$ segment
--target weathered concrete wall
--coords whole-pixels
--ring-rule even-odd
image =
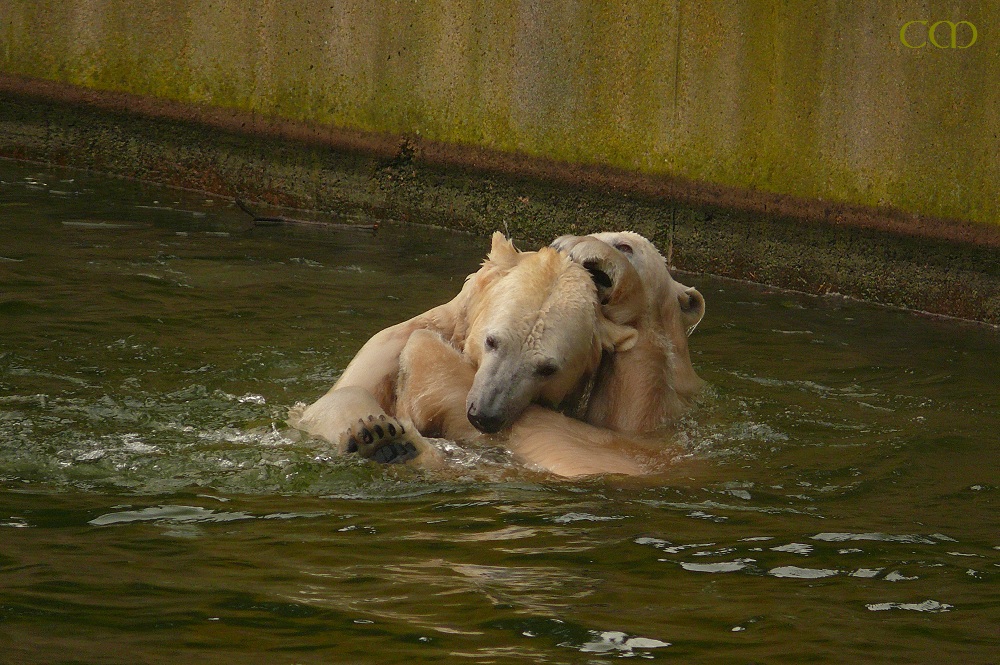
[[[392,133],[574,163],[603,165],[648,174],[661,174],[749,191],[757,191],[1000,225],[1000,85],[1000,4],[967,1],[947,4],[897,0],[802,2],[654,2],[605,3],[594,0],[333,0],[329,3],[291,3],[272,0],[6,0],[0,12],[0,73],[240,110],[268,118],[301,121],[342,129]],[[967,49],[908,48],[900,42],[900,28],[909,20],[968,20],[978,28],[977,42]],[[924,42],[917,23],[910,33],[912,44]],[[969,40],[962,25],[959,45]],[[950,40],[944,25],[939,42]]]
[[[487,235],[498,229],[508,232],[522,248],[538,247],[560,234],[631,228],[653,240],[678,269],[744,279],[818,294],[837,293],[876,302],[1000,324],[1000,228],[980,224],[953,238],[899,234],[857,224],[813,223],[777,215],[735,211],[730,206],[686,206],[654,188],[647,193],[621,186],[617,176],[585,173],[581,177],[540,169],[536,178],[508,169],[434,165],[394,143],[367,142],[363,136],[345,150],[332,149],[329,138],[296,125],[254,126],[261,131],[243,132],[244,116],[234,113],[201,117],[202,123],[186,119],[189,108],[157,109],[156,117],[120,110],[130,99],[100,100],[110,109],[59,101],[0,91],[0,155],[77,167],[247,199],[264,212],[269,204],[337,212],[347,220],[409,220]],[[909,216],[897,222],[915,224]]]

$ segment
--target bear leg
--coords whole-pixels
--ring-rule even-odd
[[[400,373],[398,378],[396,411],[400,418],[409,419],[424,436],[437,436],[457,442],[469,442],[480,437],[481,433],[472,426],[468,419],[466,401],[475,376],[475,369],[467,358],[435,332],[424,330],[412,333],[400,357]]]
[[[334,445],[340,454],[356,453],[365,458],[385,463],[406,461],[433,449],[421,437],[417,430],[404,424],[384,411],[375,397],[361,387],[333,388],[315,403],[306,407],[294,407],[289,414],[288,423],[293,427],[325,440]],[[436,457],[432,452],[425,457]]]

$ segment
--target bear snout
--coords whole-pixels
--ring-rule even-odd
[[[506,423],[502,416],[482,412],[474,402],[468,406],[467,416],[470,423],[478,430],[484,433],[492,434],[502,430]]]

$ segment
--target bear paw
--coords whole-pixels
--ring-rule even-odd
[[[349,453],[358,453],[364,458],[383,463],[401,463],[415,458],[418,454],[417,446],[409,437],[404,426],[394,418],[382,414],[378,416],[369,415],[367,419],[360,419],[345,433],[343,438],[346,444],[344,450]]]

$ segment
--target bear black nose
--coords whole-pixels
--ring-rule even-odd
[[[467,413],[468,421],[478,430],[484,433],[491,434],[500,431],[504,425],[504,420],[499,416],[481,413],[477,408],[475,404],[469,406]]]

